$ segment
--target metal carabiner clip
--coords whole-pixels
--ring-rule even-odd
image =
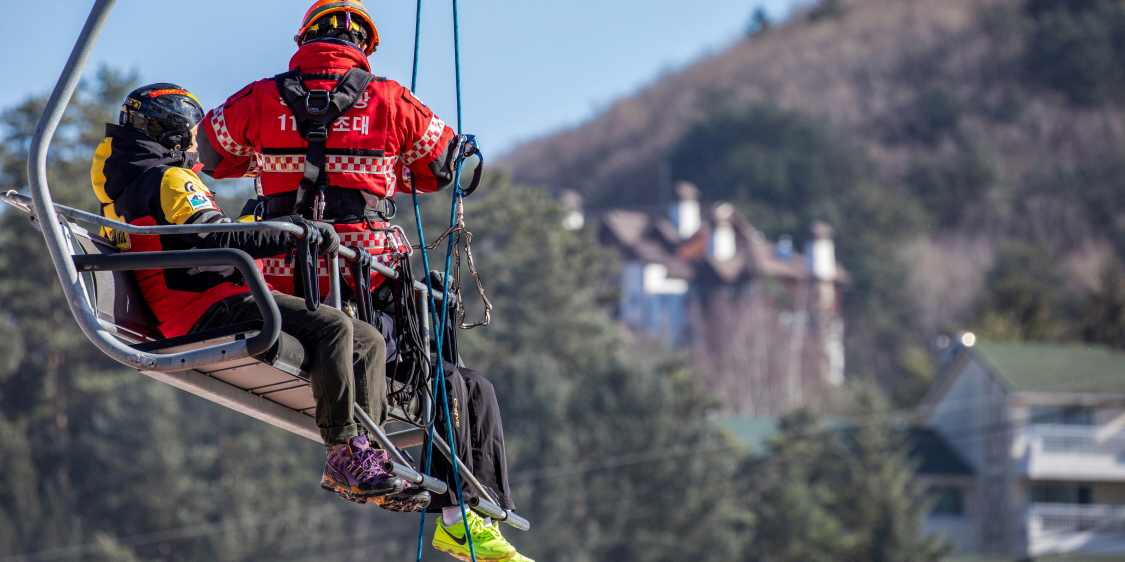
[[[331,98],[328,90],[317,89],[309,91],[305,98],[305,103],[306,109],[310,114],[319,115],[326,113],[331,106]],[[315,100],[322,103],[322,107],[313,107],[312,103],[315,97]]]
[[[384,223],[397,217],[397,204],[393,198],[383,198],[380,200],[382,209],[378,209],[377,213],[383,220]]]

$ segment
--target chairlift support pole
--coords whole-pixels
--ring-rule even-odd
[[[416,471],[409,467],[409,463],[388,437],[368,414],[356,403],[355,410],[357,415],[379,446],[387,452],[391,459],[383,468],[401,478],[439,494],[447,492],[448,488],[446,483],[433,477]]]
[[[83,298],[78,273],[65,244],[63,230],[53,211],[53,202],[47,182],[47,159],[48,147],[78,84],[87,61],[114,5],[116,0],[96,0],[71,54],[42,114],[31,141],[28,162],[29,185],[33,207],[55,268],[59,276],[65,296],[79,326],[89,339],[102,351],[119,362],[136,367],[146,367],[145,361],[155,363],[157,358],[133,350],[118,341],[102,328]],[[243,341],[241,351],[232,349],[232,354],[246,356],[248,352]]]

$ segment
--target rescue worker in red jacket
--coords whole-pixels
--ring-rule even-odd
[[[361,245],[387,265],[394,266],[394,253],[406,254],[410,243],[388,228],[387,218],[393,215],[393,196],[400,191],[424,193],[442,190],[453,184],[460,142],[456,133],[408,90],[393,80],[369,77],[368,58],[379,44],[378,31],[364,6],[357,0],[317,0],[307,12],[295,38],[299,48],[290,61],[289,72],[252,83],[209,112],[202,127],[200,152],[205,172],[217,178],[258,176],[263,219],[297,213],[333,224],[345,246]],[[512,510],[499,412],[491,382],[473,371],[459,370],[450,378],[451,392],[466,392],[458,403],[476,413],[472,442],[458,440],[459,456],[469,465],[481,458],[480,466],[472,467],[483,484],[496,491],[502,506]],[[449,496],[434,497],[429,509],[442,511],[433,545],[456,556],[468,557],[465,541],[466,528]],[[496,530],[471,513],[468,524],[478,559],[530,560],[518,554]],[[283,255],[263,260],[265,278],[283,292],[295,291],[292,266],[286,265]],[[319,282],[324,295],[329,285],[325,269]],[[370,286],[377,291],[384,278],[375,274]],[[435,455],[435,465],[441,464],[441,455]],[[452,474],[446,478],[453,491]]]
[[[178,85],[163,83],[142,87],[129,94],[122,106],[118,125],[107,124],[105,140],[97,147],[90,177],[104,217],[135,225],[185,225],[230,222],[199,177],[194,138],[204,113],[196,98]],[[282,316],[282,329],[306,346],[312,390],[316,401],[316,421],[327,448],[327,460],[321,484],[326,489],[356,501],[402,492],[404,482],[381,468],[387,452],[371,447],[364,432],[353,418],[355,402],[381,424],[386,420],[385,342],[376,329],[327,306],[309,312],[300,298],[272,292]],[[152,309],[166,338],[262,318],[239,272],[231,266],[135,271],[144,299]],[[126,253],[209,248],[237,248],[257,258],[275,255],[291,245],[291,234],[273,231],[192,234],[136,235],[105,228],[102,233]],[[300,218],[281,217],[277,220],[303,223],[327,241],[321,251],[331,252],[340,243],[332,227],[322,223],[306,223]]]
[[[453,185],[453,165],[458,147],[457,134],[407,89],[392,80],[371,76],[349,110],[327,123],[322,168],[312,179],[312,184],[297,201],[310,147],[299,129],[302,124],[278,94],[282,75],[252,83],[207,114],[202,129],[207,137],[200,149],[206,172],[217,178],[259,176],[266,220],[295,213],[333,223],[345,246],[358,245],[391,266],[390,253],[397,249],[405,252],[408,241],[386,230],[385,218],[394,204],[392,198],[400,189],[431,193]],[[313,7],[299,35],[301,46],[288,65],[300,86],[310,93],[330,92],[350,70],[371,72],[367,57],[378,43],[378,34],[358,2],[330,2],[324,0]],[[266,280],[283,292],[293,293],[293,268],[281,256],[263,261]],[[361,46],[337,37],[342,31],[358,35]],[[405,167],[412,173],[410,184],[400,182]],[[321,286],[327,292],[327,272],[323,270]],[[340,6],[356,6],[358,10],[333,11]],[[321,103],[316,99],[304,99],[298,105]],[[338,27],[332,27],[320,19],[335,19]],[[380,276],[372,281],[373,288],[381,284]]]

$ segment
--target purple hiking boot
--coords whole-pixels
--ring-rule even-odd
[[[347,445],[337,447],[327,453],[327,460],[321,483],[323,489],[334,492],[349,500],[363,502],[370,498],[402,491],[402,480],[383,470],[382,464],[388,457],[385,451],[370,447],[365,436],[358,436],[350,439]]]

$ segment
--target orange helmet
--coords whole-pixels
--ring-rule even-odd
[[[354,17],[366,23],[371,32],[365,44],[360,46],[368,56],[373,54],[379,44],[378,32],[368,12],[359,0],[318,0],[309,9],[304,16],[301,27],[295,37],[296,42],[300,44],[304,36],[310,31],[318,31],[318,21],[325,16],[333,14],[339,14],[339,18],[330,18],[329,25],[333,28],[340,28],[352,30],[360,30],[360,24],[352,19]]]

